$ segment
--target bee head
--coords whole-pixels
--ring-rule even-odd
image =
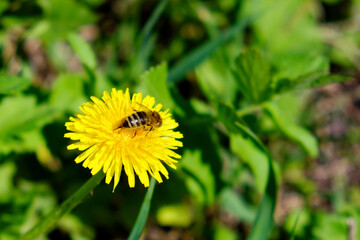
[[[160,114],[158,112],[154,111],[153,113],[152,111],[152,115],[155,125],[155,127],[160,127],[162,124],[162,120]]]

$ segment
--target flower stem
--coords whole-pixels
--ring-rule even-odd
[[[138,240],[142,232],[148,217],[148,214],[150,209],[151,201],[153,194],[155,186],[155,179],[151,177],[150,184],[142,204],[140,211],[138,215],[134,226],[133,227],[129,237],[128,240]]]
[[[24,240],[29,240],[34,239],[41,234],[49,232],[52,229],[62,216],[69,212],[80,203],[81,203],[86,196],[88,196],[92,189],[95,188],[104,177],[106,175],[101,171],[93,176],[79,189],[70,197],[64,202],[63,202],[59,208],[53,211],[45,217],[36,225],[24,235],[21,239]]]

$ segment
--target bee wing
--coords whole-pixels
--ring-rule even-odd
[[[152,112],[152,110],[151,110],[147,107],[142,104],[135,102],[135,104],[137,104],[139,108],[140,109],[136,109],[135,111],[139,111]]]

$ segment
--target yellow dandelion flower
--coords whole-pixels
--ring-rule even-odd
[[[154,108],[155,98],[148,96],[143,98],[141,93],[133,94],[131,100],[128,88],[125,92],[112,89],[111,96],[105,91],[101,100],[95,97],[91,97],[92,102],[85,103],[80,107],[81,113],[75,115],[76,117],[70,117],[70,122],[65,123],[66,129],[72,132],[65,134],[65,137],[79,141],[68,146],[68,150],[77,149],[83,152],[75,160],[76,164],[83,162],[83,167],[91,169],[91,174],[94,175],[102,169],[106,176],[105,181],[108,185],[114,177],[114,191],[119,181],[122,169],[123,167],[128,179],[129,187],[135,187],[135,174],[138,176],[141,182],[145,187],[149,187],[149,180],[148,173],[159,182],[163,182],[160,173],[168,179],[168,172],[163,165],[163,162],[176,170],[177,159],[182,158],[172,150],[182,147],[182,142],[175,140],[183,137],[182,133],[173,131],[178,125],[171,117],[167,110],[161,111],[163,105],[157,104]],[[133,114],[140,111],[139,109],[147,109],[144,113],[148,114],[155,112],[159,113],[162,123],[155,127],[149,126],[142,119],[133,119]]]

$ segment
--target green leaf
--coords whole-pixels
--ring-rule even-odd
[[[266,55],[271,58],[271,62],[274,63],[278,60],[282,61],[283,54],[294,55],[305,53],[310,54],[313,56],[321,55],[324,51],[323,39],[319,25],[316,19],[316,15],[313,10],[314,6],[303,1],[295,0],[280,0],[276,1],[268,0],[258,0],[256,1],[245,1],[241,9],[241,16],[247,16],[256,12],[262,12],[259,18],[252,24],[253,36],[256,40],[251,42],[257,47],[264,49],[267,53]]]
[[[244,18],[235,24],[222,33],[217,37],[201,45],[191,52],[187,54],[184,58],[177,62],[177,63],[169,72],[169,77],[168,79],[169,83],[174,83],[178,81],[183,77],[190,71],[200,64],[206,59],[213,53],[221,46],[235,36],[242,32],[242,30],[252,22],[255,17],[251,16],[252,17]]]
[[[248,239],[252,240],[263,239],[267,239],[270,233],[273,226],[273,216],[276,204],[277,194],[277,185],[275,173],[275,170],[273,166],[273,161],[266,148],[262,143],[258,137],[249,129],[245,126],[239,123],[235,124],[255,143],[266,153],[268,160],[268,179],[267,184],[264,195],[257,213],[257,215]]]
[[[0,112],[7,112],[0,120],[0,135],[4,135],[9,134],[11,135],[23,132],[32,130],[37,127],[41,127],[50,120],[52,119],[54,111],[43,105],[41,106],[36,106],[35,99],[34,97],[28,97],[19,96],[15,97],[8,97],[3,100],[0,105]]]
[[[316,73],[320,73],[327,74],[330,67],[329,60],[323,56],[319,55],[312,56],[306,53],[295,54],[291,52],[289,53],[285,53],[281,55],[281,58],[276,59],[275,66],[276,70],[273,79],[288,79],[293,80],[312,74]]]
[[[210,58],[198,67],[196,68],[195,72],[199,83],[201,88],[210,101],[213,98],[220,99],[226,103],[230,104],[234,103],[237,91],[236,87],[236,83],[234,78],[228,66],[229,58],[223,50],[218,51]]]
[[[70,239],[77,240],[90,240],[95,238],[95,232],[96,230],[86,222],[80,217],[74,214],[68,214],[66,215],[65,215],[59,220],[58,225],[58,229],[61,231],[66,232],[69,236]]]
[[[233,152],[240,156],[243,161],[249,166],[254,175],[256,187],[259,192],[262,193],[264,192],[267,183],[268,175],[268,167],[267,162],[268,160],[266,154],[254,144],[252,140],[244,137],[240,134],[230,134],[230,147]]]
[[[312,232],[314,236],[315,239],[339,240],[345,240],[350,238],[348,238],[349,232],[349,227],[347,222],[349,217],[337,214],[333,214],[331,215],[323,213],[319,213],[313,219],[314,224],[315,222],[315,226],[312,226]]]
[[[215,231],[214,238],[212,239],[217,240],[225,240],[223,239],[230,240],[235,240],[239,239],[237,232],[228,227],[223,225],[217,224],[215,227]]]
[[[66,0],[36,0],[37,4],[41,7],[43,13],[41,20],[37,22],[37,24],[32,27],[28,33],[28,36],[39,38],[50,44],[58,41],[66,39],[67,35],[71,32],[77,31],[82,26],[91,24],[95,22],[96,18],[95,14],[85,4],[80,1]]]
[[[245,201],[241,196],[232,189],[228,188],[224,188],[219,195],[218,205],[220,206],[221,210],[223,210],[236,217],[239,221],[243,221],[247,223],[251,223],[254,221],[256,214],[256,208],[255,208],[247,203]]]
[[[97,64],[96,57],[94,52],[91,47],[89,43],[82,39],[79,35],[74,33],[70,33],[69,35],[68,33],[67,40],[68,40],[70,45],[82,64],[93,72],[95,72]]]
[[[163,63],[151,69],[143,74],[140,78],[145,88],[145,92],[151,96],[155,97],[156,101],[162,104],[166,108],[170,108],[171,110],[180,111],[173,99],[171,95],[167,81],[167,65],[165,61]]]
[[[195,196],[196,200],[201,204],[209,205],[213,204],[215,197],[215,180],[213,175],[211,169],[210,163],[206,163],[202,158],[201,151],[199,150],[193,151],[185,150],[181,162],[180,169],[186,173],[185,183],[191,194]]]
[[[6,1],[1,1],[0,4],[0,17],[2,15],[5,10],[6,12],[7,7],[8,9],[9,3]]]
[[[260,53],[256,50],[248,50],[243,53],[241,53],[237,59],[233,68],[233,72],[239,89],[247,100],[254,103],[258,103],[265,100],[269,97],[269,84],[271,79],[270,74],[270,66],[263,58]]]
[[[1,181],[0,190],[0,203],[2,203],[10,200],[12,196],[12,191],[14,187],[13,184],[13,175],[14,177],[16,171],[16,167],[14,163],[12,162],[6,162],[0,165],[0,183]]]
[[[36,221],[38,221],[44,213],[51,211],[56,204],[56,198],[52,190],[45,184],[22,180],[17,182],[11,190],[9,197],[8,195],[9,200],[0,204],[1,211],[0,224],[0,239],[22,239],[21,234]]]
[[[53,90],[50,96],[50,104],[57,109],[64,111],[77,112],[79,111],[79,107],[82,103],[88,101],[84,96],[84,79],[81,75],[60,74],[54,83]]]
[[[311,76],[308,76],[301,81],[300,80],[301,84],[299,84],[299,87],[304,89],[307,88],[314,88],[319,87],[330,84],[335,83],[341,83],[352,79],[354,78],[350,76],[336,75],[330,75],[316,76],[315,74]]]
[[[140,211],[135,223],[128,238],[128,240],[137,240],[139,239],[144,227],[147,220],[150,209],[151,203],[152,198],[155,186],[155,179],[151,177],[150,184],[150,185],[146,194],[144,200],[140,209]]]
[[[245,126],[239,123],[235,123],[242,131],[247,136],[262,149],[267,154],[268,160],[268,164],[269,168],[267,185],[265,191],[264,195],[259,208],[257,214],[254,224],[249,236],[249,239],[267,239],[269,234],[271,231],[273,223],[273,216],[276,203],[277,191],[277,185],[272,160],[266,148],[255,134],[249,129]]]
[[[309,131],[290,120],[288,116],[282,112],[282,110],[276,105],[272,103],[266,106],[266,112],[277,126],[285,135],[298,144],[312,157],[318,157],[318,144],[316,139]]]
[[[320,87],[329,84],[337,83],[341,83],[353,79],[350,76],[336,75],[325,74],[321,72],[316,72],[293,80],[287,79],[280,79],[274,83],[273,88],[275,93],[285,93],[290,91],[299,90],[305,90],[307,89]]]
[[[172,226],[185,228],[190,226],[193,220],[190,207],[184,204],[177,204],[173,205],[169,205],[161,206],[158,210],[156,214],[156,218],[158,222],[161,226]]]
[[[18,76],[10,76],[3,74],[1,74],[0,77],[0,94],[6,94],[19,92],[25,89],[30,86],[31,82],[30,79]]]
[[[233,108],[222,103],[218,102],[217,106],[218,117],[224,124],[229,131],[233,133],[243,134],[246,138],[250,139],[253,143],[255,145],[265,153],[267,157],[268,171],[268,177],[264,195],[257,213],[249,238],[251,240],[263,239],[267,239],[271,231],[273,223],[273,216],[276,203],[277,195],[277,184],[275,175],[275,171],[273,165],[273,161],[268,151],[264,145],[256,135],[247,127],[240,123],[240,119],[237,119],[236,113]]]
[[[239,133],[241,132],[238,128],[235,123],[239,121],[241,121],[240,120],[232,106],[222,103],[224,102],[217,101],[219,102],[215,103],[215,107],[217,111],[217,116],[218,120],[222,122],[231,134],[232,133]]]
[[[24,134],[33,131],[38,131],[46,124],[55,118],[57,113],[58,112],[46,105],[37,105],[34,97],[19,96],[13,97],[6,97],[0,104],[0,112],[4,112],[6,113],[0,120],[0,152],[7,153],[13,150],[16,151],[22,151],[27,150],[26,140]]]

